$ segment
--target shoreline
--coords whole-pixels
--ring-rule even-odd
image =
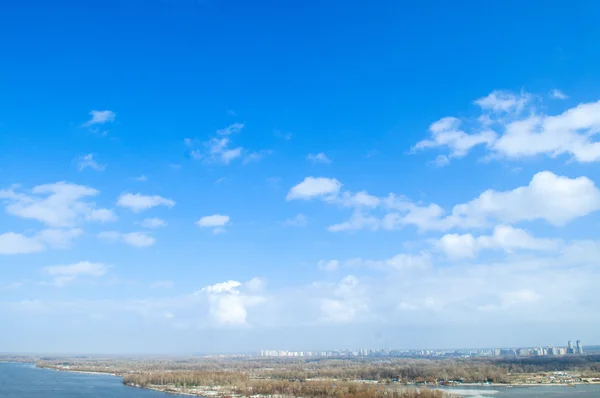
[[[96,375],[104,375],[114,377],[124,377],[117,374],[108,372],[96,371],[89,371],[77,370],[67,369],[56,367],[38,366],[34,363],[33,362],[34,367],[38,368],[39,369],[44,369],[62,372],[67,372],[83,374]]]
[[[412,388],[426,388],[434,390],[444,391],[452,394],[454,390],[459,390],[462,388],[467,388],[477,390],[477,388],[484,390],[488,388],[528,388],[553,386],[558,387],[570,387],[574,388],[580,385],[600,385],[600,382],[585,382],[580,381],[572,383],[505,383],[464,383],[448,386],[429,384],[403,384],[397,383],[397,385]],[[232,396],[231,391],[221,391],[199,387],[193,392],[179,390],[173,385],[164,386],[158,385],[152,385],[144,386],[122,382],[123,386],[128,387],[157,391],[173,395],[186,396],[196,396],[216,398],[220,398],[226,396]],[[41,369],[45,369],[63,372],[68,372],[93,375],[104,375],[114,377],[120,377],[123,382],[124,375],[107,372],[97,371],[88,371],[55,367],[40,367],[33,363],[34,367]]]

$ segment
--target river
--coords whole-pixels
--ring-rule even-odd
[[[0,398],[7,398],[170,398],[177,396],[164,393],[125,386],[121,383],[121,378],[108,375],[96,374],[85,374],[36,368],[33,364],[7,363],[0,363]]]
[[[443,389],[445,391],[452,392],[468,398],[532,398],[536,397],[579,398],[600,398],[600,384],[594,384],[592,385],[576,385],[576,387],[558,386],[541,386],[513,387],[509,388],[505,387],[460,387]]]

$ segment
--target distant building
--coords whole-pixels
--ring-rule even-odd
[[[583,354],[583,348],[582,344],[580,340],[577,340],[576,343],[576,352],[579,354]]]
[[[575,349],[574,349],[572,341],[569,340],[568,342],[567,349],[567,354],[573,354],[575,353]]]

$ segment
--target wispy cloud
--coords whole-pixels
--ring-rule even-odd
[[[308,224],[308,220],[306,216],[302,214],[297,214],[297,215],[291,218],[286,219],[283,224],[283,225],[293,227],[303,227],[307,225]]]
[[[108,110],[93,110],[89,112],[91,119],[84,123],[83,126],[88,127],[95,125],[99,125],[109,123],[114,121],[116,117],[116,113],[112,111]]]
[[[559,99],[561,100],[568,99],[569,97],[569,96],[565,94],[565,93],[558,89],[553,89],[550,93],[551,97],[555,99]]]
[[[83,261],[75,264],[69,265],[48,266],[44,268],[45,273],[54,277],[54,282],[52,283],[58,287],[62,287],[80,277],[84,276],[96,278],[105,275],[109,267],[101,263],[95,263],[87,261]]]
[[[147,218],[145,219],[139,223],[142,227],[154,229],[163,227],[167,226],[167,222],[159,218]]]
[[[320,153],[307,155],[307,160],[314,163],[320,163],[329,164],[333,162],[331,160],[325,153],[321,152]]]
[[[153,245],[157,242],[155,238],[143,232],[120,233],[115,231],[104,231],[106,232],[101,232],[96,236],[100,239],[110,242],[116,242],[120,241],[134,247],[148,247]]]
[[[86,168],[90,168],[97,171],[103,171],[106,169],[106,165],[99,164],[94,158],[94,154],[91,153],[86,155],[79,157],[78,162],[78,167],[79,171],[82,171],[86,169]]]

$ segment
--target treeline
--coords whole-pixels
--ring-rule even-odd
[[[295,397],[326,397],[349,398],[376,398],[380,397],[395,398],[435,398],[452,397],[442,391],[422,389],[393,389],[386,385],[328,380],[304,381],[251,379],[246,375],[241,373],[205,372],[172,372],[168,373],[139,375],[128,375],[124,377],[123,383],[127,385],[144,387],[171,386],[178,388],[190,389],[195,387],[216,388],[226,386],[226,390],[220,390],[225,396],[230,395],[253,396],[253,395]]]

